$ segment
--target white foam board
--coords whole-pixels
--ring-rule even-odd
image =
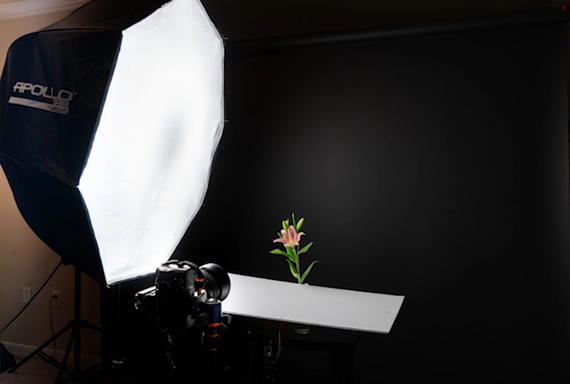
[[[231,287],[230,294],[222,303],[223,313],[266,319],[351,330],[388,334],[403,303],[404,296],[381,294],[300,284],[246,276],[230,273]]]

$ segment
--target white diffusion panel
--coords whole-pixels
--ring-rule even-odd
[[[151,273],[172,254],[201,205],[207,189],[212,158],[223,130],[223,41],[200,3],[194,0],[173,0],[142,21],[125,30],[116,64],[90,154],[79,187],[87,206],[98,245],[107,282],[111,284]]]

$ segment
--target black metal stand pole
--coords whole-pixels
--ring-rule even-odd
[[[81,371],[80,355],[81,351],[81,329],[87,327],[99,332],[101,331],[99,327],[94,326],[85,320],[81,320],[81,270],[75,267],[75,282],[74,293],[75,307],[74,320],[70,321],[68,325],[39,347],[33,352],[8,371],[10,374],[14,372],[33,357],[37,355],[41,357],[45,360],[59,369],[59,373],[56,380],[56,384],[74,380],[75,381],[79,380],[100,366],[100,363],[82,372]],[[71,330],[72,332],[63,360],[61,363],[45,353],[43,349],[64,334],[67,330]],[[67,368],[67,361],[73,344],[74,348],[74,365],[73,370]],[[64,373],[71,377],[64,380],[62,378]]]

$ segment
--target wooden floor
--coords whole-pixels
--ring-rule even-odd
[[[6,371],[0,374],[0,383],[5,384],[53,384],[58,376],[58,371],[56,368],[39,357],[34,357],[20,367],[13,373],[9,373]]]
[[[54,384],[59,374],[58,369],[40,357],[33,357],[11,374],[6,371],[0,374],[0,384]],[[111,381],[105,380],[100,372],[93,372],[84,379],[71,382],[85,384],[103,384]],[[69,379],[69,376],[63,374],[62,381]]]

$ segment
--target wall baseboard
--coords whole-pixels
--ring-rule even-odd
[[[16,362],[18,362],[32,353],[39,347],[33,346],[25,345],[3,341],[0,341],[10,353],[16,357]],[[81,369],[84,370],[101,362],[101,357],[99,356],[81,354]],[[46,354],[53,357],[56,361],[62,362],[64,357],[65,351],[57,350],[54,355],[54,350],[46,347],[42,351]],[[70,352],[67,363],[68,368],[73,368],[74,357],[74,353]]]

